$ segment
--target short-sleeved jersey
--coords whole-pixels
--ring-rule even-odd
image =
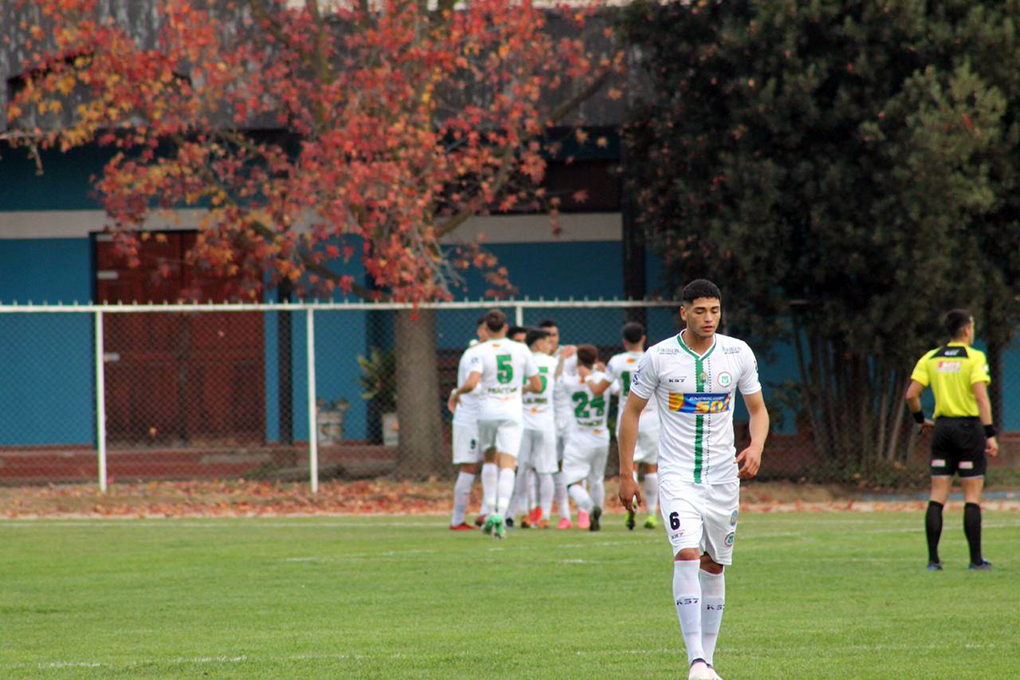
[[[643,355],[641,352],[625,352],[614,356],[607,363],[606,380],[615,384],[614,392],[619,394],[621,414],[626,403],[637,367]],[[640,431],[658,431],[660,425],[658,416],[657,405],[650,400],[641,413],[639,427]],[[616,427],[617,436],[619,433],[620,423],[622,419],[618,417]]]
[[[471,427],[476,426],[479,412],[481,387],[480,386],[470,392],[461,395],[453,416],[453,424]],[[457,382],[458,389],[464,384],[472,372],[480,371],[481,363],[477,352],[478,344],[468,348],[462,355],[458,365]]]
[[[609,443],[608,418],[608,396],[603,394],[596,397],[588,386],[582,384],[577,374],[571,375],[564,374],[560,379],[559,383],[570,400],[571,408],[571,424],[569,429],[571,441],[577,440],[584,445],[603,445]],[[590,381],[596,384],[604,378],[604,374],[600,372],[593,372],[590,377]]]
[[[481,395],[478,419],[487,421],[506,420],[522,422],[523,414],[522,388],[525,380],[538,374],[538,370],[532,353],[528,347],[521,343],[504,338],[498,338],[481,343],[474,348],[478,353],[480,364],[474,372],[481,372]]]
[[[962,343],[950,343],[945,346],[927,352],[917,363],[910,378],[926,387],[931,386],[936,401],[934,418],[945,417],[979,417],[978,407],[972,385],[979,382],[991,383],[989,368],[984,353]]]
[[[719,334],[715,334],[713,345],[701,356],[686,346],[682,333],[649,348],[641,359],[631,385],[631,393],[641,398],[656,400],[660,420],[659,475],[676,474],[683,480],[699,484],[727,483],[738,480],[738,467],[735,460],[733,421],[734,397],[737,390],[746,396],[761,391],[756,360],[749,346],[741,340]]]
[[[541,353],[534,353],[534,359],[543,390],[539,393],[530,392],[523,395],[523,422],[526,429],[549,431],[555,429],[554,406],[555,371],[559,360],[547,354]]]

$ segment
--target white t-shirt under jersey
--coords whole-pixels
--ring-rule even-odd
[[[481,386],[475,388],[475,390],[461,395],[453,415],[453,423],[460,426],[475,427],[477,423],[480,402]],[[479,344],[475,344],[467,349],[462,355],[458,365],[457,380],[457,388],[461,387],[473,371],[480,371],[481,362],[477,352]]]
[[[607,364],[605,379],[610,382],[614,383],[614,393],[619,394],[620,403],[619,407],[621,414],[629,395],[634,374],[643,355],[643,352],[623,352],[612,357]],[[660,425],[657,407],[650,399],[646,406],[642,411],[639,423],[639,430],[643,432],[658,432]],[[617,417],[616,432],[618,437],[621,418]]]
[[[735,461],[733,422],[734,397],[737,390],[746,396],[761,391],[755,357],[746,342],[720,334],[715,334],[713,345],[700,357],[686,345],[682,333],[650,347],[640,361],[631,386],[631,392],[641,398],[656,400],[661,423],[658,466],[660,475],[679,475],[681,480],[701,484],[727,483],[738,480],[738,468]]]
[[[522,389],[525,380],[538,374],[538,370],[532,352],[524,344],[503,338],[499,338],[480,343],[472,349],[478,352],[480,363],[472,372],[481,372],[481,388],[479,420],[492,421],[508,420],[522,423],[523,415]]]
[[[564,374],[558,382],[570,400],[572,421],[569,430],[570,441],[578,443],[583,446],[600,446],[609,444],[609,433],[607,425],[608,415],[608,395],[594,396],[587,384],[582,385],[577,374],[572,375]],[[605,376],[600,372],[593,372],[588,381],[597,385]]]
[[[542,353],[534,353],[533,355],[543,389],[539,394],[530,392],[523,395],[523,422],[525,429],[555,432],[554,404],[555,372],[558,362],[558,358]]]

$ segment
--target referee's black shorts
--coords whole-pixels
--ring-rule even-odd
[[[933,434],[931,454],[931,476],[952,476],[955,472],[962,478],[984,476],[987,466],[985,451],[986,439],[980,419],[976,417],[956,418],[941,417],[936,420]]]

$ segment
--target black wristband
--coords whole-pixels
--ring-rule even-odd
[[[925,423],[925,417],[923,411],[918,411],[912,413],[914,419],[916,423],[921,424]]]
[[[983,425],[984,429],[984,433],[987,438],[991,438],[996,436],[996,430],[993,424]]]

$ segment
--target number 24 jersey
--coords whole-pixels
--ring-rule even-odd
[[[687,346],[681,333],[649,348],[640,361],[631,386],[631,393],[643,399],[655,399],[660,417],[659,474],[678,474],[683,481],[715,484],[736,481],[738,476],[735,454],[733,423],[734,396],[737,390],[746,396],[761,391],[755,355],[744,341],[716,333],[712,347],[700,356]]]

